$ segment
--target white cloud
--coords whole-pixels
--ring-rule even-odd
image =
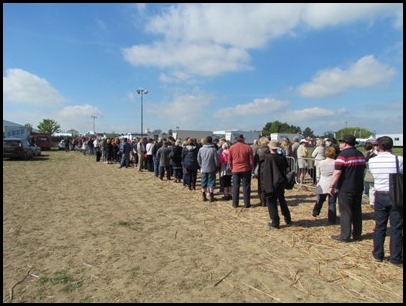
[[[68,130],[73,128],[83,133],[92,130],[93,124],[93,118],[90,116],[96,116],[95,121],[96,131],[97,129],[97,118],[101,118],[102,112],[96,107],[92,105],[89,104],[68,106],[61,109],[55,113],[55,117],[57,117],[59,123],[63,129]]]
[[[294,35],[294,31],[303,24],[307,25],[311,28],[320,28],[360,21],[372,22],[379,18],[393,18],[395,27],[403,31],[403,4],[354,4],[350,3],[342,4],[296,4],[257,4],[242,4],[206,3],[204,4],[175,4],[168,7],[159,15],[154,15],[145,21],[146,31],[157,36],[157,40],[149,45],[136,45],[123,49],[123,57],[133,65],[139,66],[143,65],[157,67],[161,69],[181,70],[191,75],[211,76],[228,72],[243,71],[251,68],[249,50],[262,48],[272,39],[285,35]]]
[[[399,27],[399,14],[403,14],[403,4],[397,4],[389,3],[391,4],[377,3],[347,3],[343,4],[335,3],[317,3],[315,4],[310,4],[303,6],[302,20],[306,24],[315,28],[322,28],[322,27],[348,23],[358,21],[373,21],[380,17],[393,17],[395,21],[394,22],[395,27]]]
[[[360,59],[354,64],[347,69],[335,68],[323,70],[317,73],[311,82],[301,85],[298,89],[301,95],[313,98],[321,98],[339,94],[351,88],[363,88],[370,87],[387,82],[389,80],[395,75],[395,69],[388,66],[377,61],[371,54]]]
[[[270,114],[274,112],[278,112],[284,109],[288,104],[287,102],[271,98],[263,98],[261,99],[256,99],[252,102],[244,104],[238,104],[232,107],[228,107],[220,109],[215,115],[216,118],[232,118],[236,119],[239,117],[262,115]]]
[[[191,44],[175,45],[171,43],[157,43],[151,46],[145,45],[134,46],[123,50],[123,55],[127,61],[134,65],[157,66],[161,68],[170,68],[175,70],[182,70],[182,74],[196,74],[202,76],[210,76],[220,74],[226,72],[237,71],[250,69],[249,63],[249,55],[245,50],[234,48],[225,48],[221,46],[207,43],[203,44]]]
[[[206,94],[196,94],[192,95],[177,95],[172,102],[150,103],[146,106],[145,110],[147,114],[144,118],[145,126],[146,128],[151,120],[147,118],[152,115],[155,122],[165,122],[168,126],[168,128],[175,128],[177,125],[181,129],[192,126],[196,129],[202,129],[202,127],[207,126],[206,120],[210,122],[212,121],[212,115],[210,105],[212,102],[212,97]]]
[[[3,99],[7,102],[24,103],[38,105],[57,105],[66,102],[66,99],[44,79],[39,77],[24,70],[16,68],[12,69],[7,69],[6,76],[3,76]]]

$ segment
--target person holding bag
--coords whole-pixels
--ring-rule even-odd
[[[389,246],[390,252],[389,262],[396,265],[403,265],[403,213],[399,206],[403,203],[395,203],[390,196],[391,189],[390,182],[390,175],[397,173],[403,173],[403,157],[392,154],[393,142],[392,138],[386,136],[382,136],[377,139],[379,147],[379,154],[369,160],[369,168],[374,178],[375,196],[374,211],[375,209],[375,224],[372,255],[375,261],[380,262],[384,261],[384,244],[386,235],[388,219],[390,223],[390,242]]]

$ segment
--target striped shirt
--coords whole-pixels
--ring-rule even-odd
[[[363,191],[365,164],[365,159],[363,154],[354,147],[350,147],[341,151],[340,153],[335,161],[335,170],[339,170],[342,171],[337,183],[337,187],[340,191],[347,192],[361,192]]]
[[[379,152],[378,155],[369,159],[368,164],[370,171],[374,178],[374,187],[376,191],[389,191],[389,173],[396,173],[396,156],[389,152]],[[403,174],[403,157],[398,155],[399,167],[399,172]]]

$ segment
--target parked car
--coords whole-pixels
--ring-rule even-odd
[[[34,150],[30,143],[27,139],[21,138],[4,138],[3,141],[3,158],[19,158],[26,159],[33,158],[34,154]]]

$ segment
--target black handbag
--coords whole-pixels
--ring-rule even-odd
[[[295,178],[296,174],[294,170],[291,171],[286,174],[286,176],[285,189],[289,189],[287,190],[293,189],[293,188],[295,184]]]
[[[396,157],[396,168],[397,172],[389,174],[389,193],[392,203],[393,206],[403,214],[403,173],[399,173],[399,163],[397,155]]]

